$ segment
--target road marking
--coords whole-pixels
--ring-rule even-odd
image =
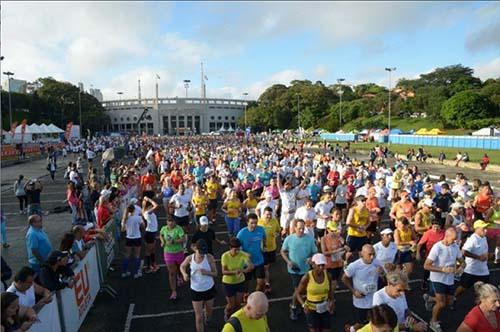
[[[49,203],[53,203],[58,202],[56,203],[67,204],[60,199],[58,200],[45,200],[40,203],[42,204]],[[19,206],[19,202],[13,202],[11,203],[3,203],[0,205],[4,206],[13,205]]]
[[[131,322],[133,318],[133,313],[135,305],[134,303],[130,303],[128,311],[126,321],[125,320],[124,332],[130,332]]]
[[[194,313],[193,309],[189,309],[187,310],[173,311],[154,314],[134,315],[133,314],[132,319],[156,318],[163,317],[174,316],[174,315]],[[291,300],[293,296],[289,296],[285,297],[277,298],[272,298],[267,301],[269,302],[278,302]],[[335,292],[337,294],[344,293],[348,293],[351,291],[347,289],[343,289]],[[422,282],[422,278],[409,281],[409,283],[415,283]],[[217,306],[213,307],[213,311],[214,310],[224,309],[226,306]]]

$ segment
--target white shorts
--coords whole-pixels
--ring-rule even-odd
[[[290,224],[291,222],[294,218],[295,212],[287,213],[289,212],[282,212],[280,218],[280,224],[281,228],[286,229],[290,227]]]

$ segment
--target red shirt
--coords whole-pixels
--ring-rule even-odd
[[[338,185],[340,176],[340,173],[337,171],[336,171],[333,170],[328,173],[327,178],[329,182],[329,185],[334,187]]]
[[[111,218],[111,215],[109,210],[107,206],[105,205],[99,205],[97,213],[97,228],[101,229],[108,223]]]
[[[440,230],[436,232],[432,229],[430,229],[425,232],[419,242],[419,244],[425,244],[425,250],[426,248],[425,257],[430,253],[430,251],[434,244],[444,239],[445,232],[444,230]]]
[[[500,325],[500,312],[496,310],[496,315],[497,327],[496,329],[492,326],[490,324],[477,304],[465,317],[463,322],[473,331],[482,332],[495,332],[499,331]]]

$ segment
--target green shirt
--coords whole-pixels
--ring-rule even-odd
[[[173,241],[181,239],[184,235],[184,232],[182,228],[178,225],[176,225],[173,229],[169,229],[168,226],[163,226],[160,231],[160,235],[163,239],[165,242],[164,248],[164,252],[169,253],[177,253],[183,251],[183,247],[182,243],[167,244],[166,241],[169,240],[173,240]]]
[[[227,270],[234,271],[240,269],[240,270],[246,268],[250,260],[249,255],[242,251],[240,251],[234,256],[231,255],[229,250],[222,255],[221,260],[221,266],[226,266]],[[243,273],[239,275],[223,275],[222,281],[226,284],[237,284],[241,283],[245,281],[245,277]]]

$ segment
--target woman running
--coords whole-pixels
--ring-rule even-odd
[[[214,280],[217,276],[217,270],[214,258],[208,251],[207,243],[202,238],[191,246],[194,253],[185,258],[180,266],[180,270],[185,281],[191,280],[190,284],[192,303],[195,314],[196,332],[204,332],[205,325],[209,325],[212,315],[212,311],[215,294],[216,293]],[[190,274],[187,273],[188,264],[190,268]]]
[[[159,270],[159,266],[156,263],[155,257],[156,245],[156,237],[158,229],[158,223],[157,216],[155,212],[159,205],[153,200],[149,197],[145,196],[143,200],[142,213],[143,217],[146,221],[146,226],[144,238],[145,238],[145,255],[144,259],[145,263],[145,273],[157,272]]]
[[[239,217],[241,213],[242,205],[238,198],[235,190],[230,191],[228,199],[224,202],[222,207],[222,211],[226,213],[225,218],[229,236],[235,236],[238,234],[240,227],[240,217]]]
[[[134,279],[142,277],[142,273],[140,269],[141,259],[140,261],[141,243],[141,228],[145,227],[141,216],[135,214],[135,206],[131,203],[127,208],[126,215],[121,224],[122,227],[122,231],[126,232],[125,256],[122,262],[122,278],[126,278],[130,276],[129,267],[129,258],[132,252],[133,256],[133,269]]]
[[[183,243],[187,241],[187,236],[179,225],[178,226],[173,218],[168,217],[167,221],[167,225],[163,226],[160,231],[160,239],[161,245],[164,249],[164,258],[169,274],[169,281],[171,292],[170,300],[177,300],[177,284],[182,285],[182,280],[178,274],[178,266],[184,261]]]

